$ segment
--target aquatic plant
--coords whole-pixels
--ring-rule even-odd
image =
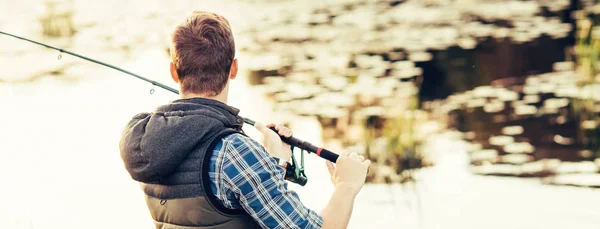
[[[600,143],[598,139],[600,136],[598,125],[598,121],[600,121],[599,111],[600,95],[599,86],[600,61],[599,63],[600,51],[600,17],[598,9],[600,5],[597,0],[592,1],[578,1],[578,10],[574,15],[576,22],[576,44],[574,48],[574,55],[577,65],[577,70],[579,73],[579,83],[581,87],[580,94],[573,102],[573,112],[580,123],[578,134],[582,142],[584,149],[581,156],[592,159],[600,157]]]
[[[74,35],[76,31],[73,22],[73,0],[67,1],[45,1],[46,10],[45,14],[38,19],[40,23],[42,28],[42,32],[45,36],[56,37],[61,37],[63,36],[70,37]]]

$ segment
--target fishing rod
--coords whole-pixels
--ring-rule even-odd
[[[60,52],[58,59],[60,60],[62,56],[62,53],[64,53],[116,70],[132,76],[152,84],[153,85],[174,93],[179,95],[179,91],[166,85],[128,71],[110,64],[109,64],[83,56],[66,50],[42,43],[1,31],[0,34],[2,34],[49,48]],[[288,137],[280,136],[283,142],[284,142],[291,146],[293,151],[293,147],[296,147],[304,151],[315,154],[320,157],[335,163],[337,160],[339,155],[332,152],[322,147],[315,146],[308,142],[299,139],[292,136]],[[292,162],[286,171],[286,179],[304,186],[308,182],[304,173],[303,152],[301,155],[301,166],[297,168],[294,156],[292,154]],[[256,121],[243,117],[242,117],[245,123],[254,126]],[[271,129],[276,132],[277,132],[272,126]]]

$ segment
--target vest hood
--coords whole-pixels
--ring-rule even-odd
[[[238,116],[239,110],[216,100],[200,98],[178,99],[158,108],[153,113],[141,113],[134,116],[124,128],[120,141],[120,153],[126,169],[134,180],[147,183],[157,182],[175,171],[196,148],[196,146],[211,137],[224,127],[230,127],[240,130],[244,120]]]

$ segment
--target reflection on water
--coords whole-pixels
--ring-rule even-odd
[[[0,178],[2,182],[0,216],[4,228],[49,228],[153,228],[152,220],[149,216],[139,186],[127,174],[118,153],[118,142],[121,130],[128,119],[138,112],[147,111],[178,97],[160,89],[150,96],[151,85],[107,68],[64,55],[60,60],[56,60],[57,53],[0,35],[0,67],[2,71],[0,86],[0,156]],[[536,181],[471,176],[466,169],[468,161],[465,147],[449,133],[429,139],[429,146],[437,165],[417,173],[418,185],[367,185],[357,198],[350,228],[573,228],[599,228],[600,216],[596,208],[600,203],[597,190],[542,186]],[[220,12],[231,19],[234,28],[243,28],[255,18],[276,7],[253,12],[249,2],[182,1],[164,8],[160,2],[127,2],[107,2],[75,1],[75,26],[89,25],[70,40],[40,38],[34,12],[28,10],[31,2],[0,0],[0,5],[5,6],[0,17],[0,28],[52,44],[68,46],[70,50],[115,64],[125,69],[174,86],[168,79],[168,61],[164,48],[162,33],[171,28],[147,15],[160,15],[171,20],[180,20],[181,12],[187,12],[191,7]],[[317,157],[306,157],[308,182],[304,188],[291,184],[308,206],[318,211],[324,207],[332,191],[324,162]],[[247,75],[243,74],[232,83],[231,105],[241,109],[244,116],[263,121],[278,120],[271,107],[247,82]],[[310,118],[301,118],[291,124],[296,135],[314,143],[321,143],[319,122]],[[241,66],[250,61],[244,53],[239,53]],[[286,1],[280,7],[291,7],[295,1]],[[249,135],[258,138],[257,132],[248,127]],[[18,15],[24,20],[7,20]],[[156,27],[157,34],[148,31]],[[50,74],[58,68],[60,74]]]

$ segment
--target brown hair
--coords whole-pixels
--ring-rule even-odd
[[[227,82],[230,70],[235,54],[235,45],[229,22],[223,17],[214,13],[199,11],[194,11],[183,23],[176,27],[175,31],[173,32],[170,52],[171,60],[175,67],[181,83],[182,91],[187,92],[206,94],[208,96],[216,96],[223,90]]]

